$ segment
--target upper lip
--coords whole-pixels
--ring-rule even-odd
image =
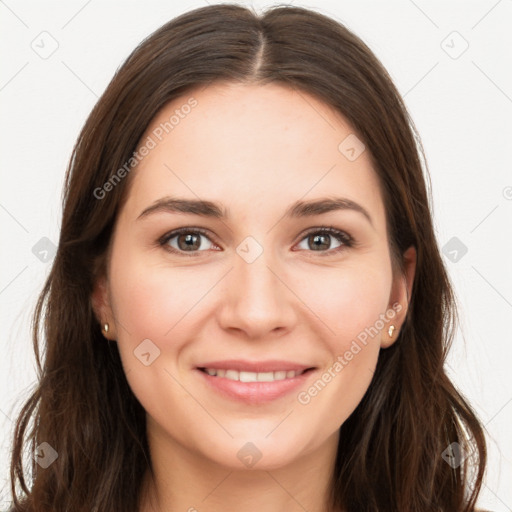
[[[220,361],[215,361],[207,362],[198,366],[197,368],[204,368],[232,370],[253,372],[257,373],[283,371],[303,371],[314,367],[310,365],[304,365],[293,362],[281,360],[251,361],[243,360],[224,360]]]

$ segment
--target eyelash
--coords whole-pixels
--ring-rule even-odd
[[[353,237],[347,233],[331,226],[317,228],[312,228],[305,233],[299,242],[301,242],[310,235],[315,234],[328,234],[333,236],[342,243],[338,248],[325,251],[305,251],[308,252],[318,252],[321,257],[329,256],[340,252],[348,248],[356,246],[357,244]],[[184,227],[172,231],[164,235],[158,239],[158,245],[164,247],[164,249],[174,254],[178,254],[187,257],[197,257],[202,251],[191,251],[188,255],[186,251],[182,251],[169,246],[168,243],[171,239],[181,234],[201,234],[208,238],[211,242],[216,243],[210,237],[208,231],[201,228],[192,228]]]

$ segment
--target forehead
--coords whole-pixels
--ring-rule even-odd
[[[140,148],[144,145],[151,147],[135,169],[128,202],[132,207],[143,209],[148,203],[166,195],[206,199],[223,203],[234,213],[256,208],[276,213],[298,199],[307,200],[330,195],[342,196],[362,204],[378,218],[384,215],[378,180],[372,165],[371,158],[347,120],[330,106],[307,93],[278,84],[256,85],[217,83],[195,89],[166,104],[153,119],[141,140]]]

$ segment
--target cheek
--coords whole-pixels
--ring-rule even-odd
[[[210,285],[205,277],[181,269],[165,267],[155,264],[148,258],[137,256],[136,251],[123,251],[121,243],[112,254],[110,276],[110,282],[114,314],[116,318],[118,336],[117,342],[120,355],[130,387],[146,410],[156,417],[166,418],[169,413],[168,407],[177,406],[185,413],[187,407],[197,412],[186,391],[179,386],[174,386],[172,377],[178,377],[177,361],[190,336],[190,326],[188,314],[193,315],[192,308],[207,292]],[[148,357],[144,360],[146,352]]]
[[[124,272],[119,268],[112,277],[112,291],[115,298],[115,311],[118,319],[134,337],[139,338],[162,339],[172,331],[208,290],[207,286],[208,280],[201,279],[200,275],[174,269],[152,267],[147,264],[132,263],[124,261],[125,268],[130,268],[130,272]]]
[[[302,292],[306,298],[305,289],[310,290],[305,301],[323,322],[318,322],[324,335],[320,337],[330,356],[318,376],[311,386],[301,390],[297,397],[297,401],[306,413],[305,421],[316,424],[316,418],[328,418],[321,426],[327,433],[336,430],[353,412],[365,394],[372,379],[379,356],[381,331],[390,324],[386,316],[391,283],[391,275],[382,264],[371,264],[367,263],[358,268],[348,266],[339,271],[335,279],[332,271],[323,278],[319,273],[309,278],[309,283],[303,282]]]
[[[392,281],[391,270],[386,264],[385,259],[371,258],[361,258],[358,262],[342,265],[337,269],[330,269],[308,273],[308,277],[299,279],[300,286],[297,290],[298,294],[314,313],[324,327],[326,338],[331,340],[332,348],[337,352],[346,350],[347,343],[356,338],[369,329],[374,333],[372,327],[376,325],[378,330],[382,329],[382,317],[388,307]]]
[[[199,303],[207,296],[210,303],[216,292],[212,290],[224,270],[195,266],[170,267],[161,262],[153,263],[150,258],[136,257],[136,251],[125,250],[120,243],[119,249],[112,254],[111,267],[111,282],[114,312],[127,333],[132,333],[139,342],[145,338],[161,340],[179,332],[201,308]],[[339,267],[298,267],[286,270],[284,280],[294,284],[293,291],[310,312],[309,317],[327,338],[331,339],[337,352],[346,350],[346,344],[369,329],[376,324],[380,326],[379,317],[387,310],[391,281],[391,272],[381,258],[360,258],[351,262],[340,262]]]
[[[370,384],[380,351],[381,332],[389,326],[390,320],[386,315],[392,282],[391,268],[385,258],[369,257],[345,264],[335,271],[331,268],[326,272],[318,272],[301,281],[301,292],[304,300],[319,319],[315,324],[321,328],[321,338],[330,356],[323,371],[313,389],[305,390],[301,403],[315,402],[315,407],[326,407],[325,415],[329,407],[335,403],[339,415],[333,419],[334,424],[343,422],[358,404]],[[323,396],[316,399],[316,393]]]

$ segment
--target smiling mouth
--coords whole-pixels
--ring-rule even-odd
[[[270,372],[260,372],[240,371],[232,369],[199,368],[198,368],[201,371],[213,377],[219,377],[234,381],[245,382],[271,382],[292,379],[314,369],[315,368],[310,368],[303,370],[296,371],[292,370],[287,371],[285,370]]]

